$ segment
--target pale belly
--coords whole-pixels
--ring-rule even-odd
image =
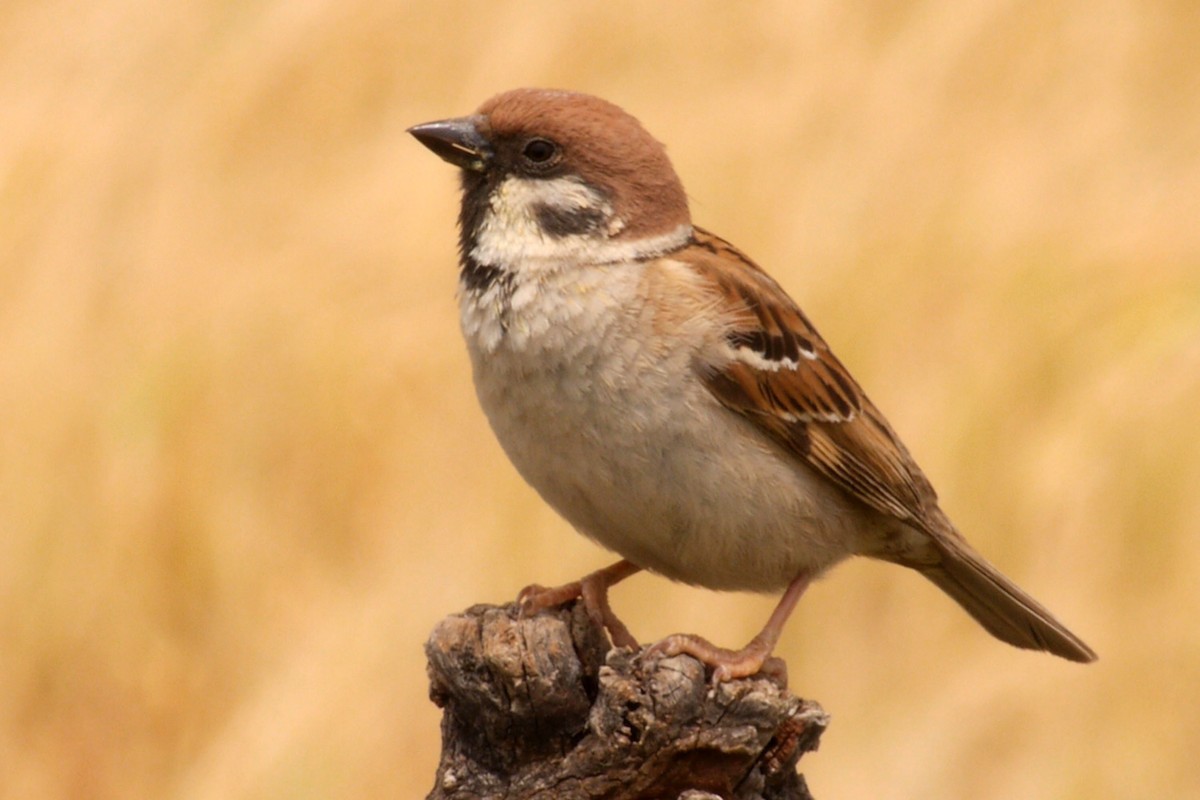
[[[503,342],[489,353],[471,346],[478,397],[499,441],[518,471],[539,494],[580,532],[640,566],[676,580],[717,589],[780,590],[803,571],[815,575],[855,552],[869,520],[861,509],[740,416],[719,405],[691,369],[689,352],[658,354],[651,358],[615,325],[595,337],[602,345],[582,348],[576,339],[558,348],[553,338],[579,331],[549,332],[549,341],[531,341],[512,349]]]

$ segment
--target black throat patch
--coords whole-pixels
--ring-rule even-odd
[[[459,235],[460,275],[464,288],[474,293],[483,293],[498,281],[507,281],[510,277],[505,270],[496,266],[480,263],[471,256],[476,244],[479,230],[488,207],[489,194],[492,188],[491,182],[485,174],[464,170],[462,174],[462,201],[459,218]]]
[[[460,275],[463,285],[467,290],[477,294],[481,294],[498,282],[507,282],[510,276],[508,272],[499,267],[480,263],[468,256],[464,256],[460,268]]]

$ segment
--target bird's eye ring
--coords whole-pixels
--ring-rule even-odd
[[[522,150],[522,154],[530,163],[538,165],[547,165],[559,152],[558,146],[552,141],[542,138],[533,138],[527,142]]]

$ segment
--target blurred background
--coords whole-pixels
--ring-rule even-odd
[[[665,142],[691,195],[695,220],[745,248],[799,300],[908,443],[973,543],[1093,644],[1102,660],[1087,668],[998,644],[915,573],[859,561],[841,567],[806,596],[782,639],[795,691],[824,703],[834,723],[804,770],[817,797],[1123,798],[1200,796],[1200,535],[1200,13],[1194,3],[1161,0],[730,3],[289,1],[7,0],[0,8],[0,790],[3,798],[260,798],[421,797],[430,787],[439,747],[437,710],[427,701],[422,642],[437,620],[476,602],[507,602],[527,582],[563,583],[612,560],[551,513],[506,463],[475,403],[455,308],[456,175],[404,133],[410,124],[467,113],[490,95],[521,84],[582,89],[623,104]],[[775,599],[710,592],[639,575],[613,592],[616,609],[644,641],[687,630],[739,647],[762,625]]]

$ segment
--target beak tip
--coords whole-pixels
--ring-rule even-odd
[[[445,161],[464,169],[482,171],[491,155],[489,143],[479,131],[476,118],[469,117],[416,124],[405,129],[407,132]]]

